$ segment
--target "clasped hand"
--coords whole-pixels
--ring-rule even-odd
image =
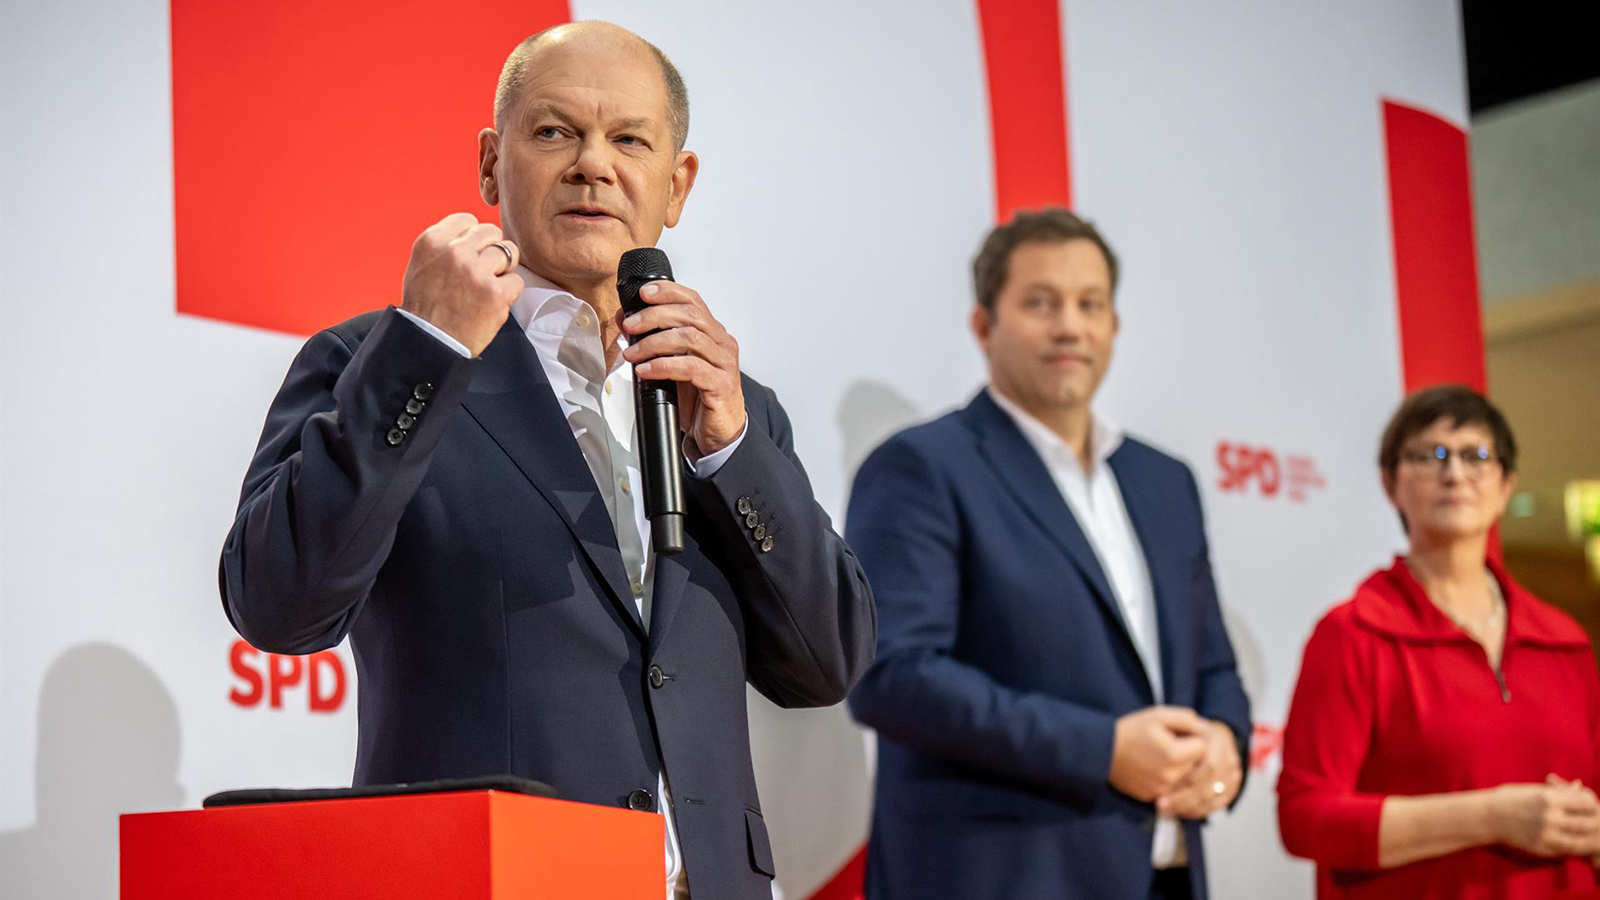
[[[1111,786],[1140,801],[1154,803],[1160,812],[1191,819],[1203,818],[1229,805],[1237,795],[1242,784],[1242,766],[1232,730],[1220,722],[1209,720],[1184,707],[1154,706],[1125,715],[1117,720],[1110,777]]]
[[[1567,781],[1551,773],[1543,784],[1529,783],[1504,784],[1492,790],[1490,802],[1495,829],[1500,842],[1535,855],[1550,857],[1573,856],[1587,857],[1600,866],[1600,801],[1593,790],[1578,781]]]

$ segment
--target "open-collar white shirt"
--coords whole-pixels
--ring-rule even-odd
[[[1125,433],[1110,420],[1091,412],[1089,467],[1085,469],[1076,449],[1070,446],[1048,426],[991,386],[988,395],[1014,422],[1042,461],[1087,539],[1106,577],[1150,684],[1157,704],[1163,702],[1164,686],[1159,647],[1159,628],[1150,573],[1141,543],[1129,517],[1109,458],[1123,443]],[[1152,862],[1158,869],[1187,863],[1182,831],[1173,815],[1161,815],[1157,820],[1152,849]]]
[[[520,266],[516,270],[526,285],[511,309],[511,315],[531,343],[609,513],[642,623],[648,631],[651,619],[655,555],[651,542],[651,525],[645,513],[635,419],[633,366],[618,356],[614,365],[607,369],[598,315],[591,305]],[[688,896],[665,769],[663,765],[658,781],[658,808],[666,819],[667,898]],[[712,478],[743,440],[743,431],[731,445],[690,463],[693,477]],[[400,313],[465,357],[471,355],[466,346],[425,320],[401,308]],[[627,339],[618,335],[619,346]]]

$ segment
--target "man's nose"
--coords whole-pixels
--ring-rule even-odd
[[[615,178],[610,144],[602,135],[584,140],[580,145],[579,154],[566,174],[566,180],[570,183],[587,184],[614,184]]]
[[[1075,341],[1081,339],[1084,335],[1084,317],[1070,304],[1063,304],[1052,318],[1051,323],[1051,336],[1057,339],[1067,341]]]

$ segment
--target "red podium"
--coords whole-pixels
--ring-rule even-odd
[[[300,900],[304,898],[370,898],[446,900],[661,900],[665,887],[663,818],[656,814],[494,791],[465,792],[235,806],[192,811],[123,815],[120,820],[121,896],[125,900]]]

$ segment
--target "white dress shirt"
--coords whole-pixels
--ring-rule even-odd
[[[531,342],[609,513],[642,623],[648,632],[651,617],[655,555],[651,542],[651,525],[645,511],[636,441],[633,367],[619,356],[609,372],[606,367],[598,314],[586,303],[520,266],[516,269],[526,285],[510,313]],[[664,764],[658,779],[658,809],[666,818],[666,898],[687,898],[687,884],[679,848]],[[731,445],[691,463],[693,477],[708,478],[715,474],[743,441],[743,431]],[[400,313],[464,356],[471,356],[466,346],[425,320],[401,308]]]
[[[1065,443],[1053,430],[992,387],[987,391],[996,404],[1011,417],[1045,465],[1087,539],[1106,576],[1158,704],[1163,702],[1164,686],[1160,658],[1158,622],[1150,573],[1142,547],[1130,520],[1116,478],[1107,461],[1123,441],[1124,433],[1110,421],[1091,413],[1089,468],[1085,470],[1076,450]],[[1187,861],[1182,831],[1173,815],[1159,815],[1153,837],[1152,862],[1157,869],[1185,865]]]

